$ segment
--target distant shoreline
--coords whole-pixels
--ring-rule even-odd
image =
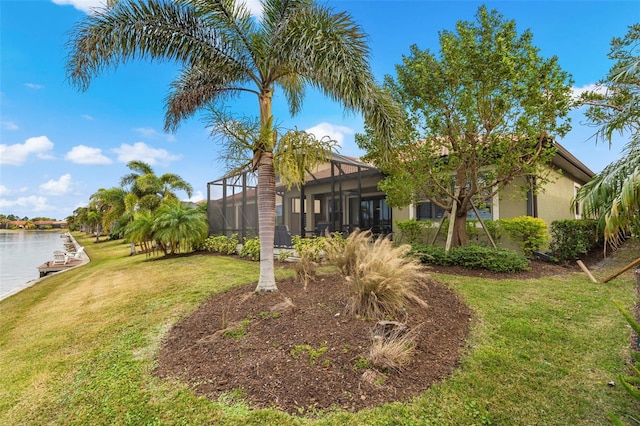
[[[8,298],[18,293],[39,283],[45,279],[63,272],[74,269],[87,263],[91,260],[84,251],[81,263],[73,267],[68,268],[58,272],[28,281],[23,285],[15,288],[5,294],[0,295],[0,301]],[[10,230],[0,229],[0,231],[36,231],[40,232],[47,231],[56,231],[59,233],[67,233],[77,248],[79,245],[71,233],[67,231],[59,232],[64,230],[60,229],[52,229],[42,230],[38,229],[30,230],[19,229],[15,230]],[[46,259],[42,261],[45,262],[51,259]],[[53,259],[53,252],[51,256]]]

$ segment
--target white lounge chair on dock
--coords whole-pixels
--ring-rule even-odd
[[[53,265],[63,265],[68,263],[70,259],[68,255],[66,253],[59,251],[55,251],[54,254],[54,258],[52,262],[50,263]]]
[[[84,252],[84,248],[82,245],[77,251],[69,253],[69,252],[65,254],[70,258],[68,259],[81,259],[81,257]]]

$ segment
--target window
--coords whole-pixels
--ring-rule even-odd
[[[424,202],[416,204],[416,220],[429,220],[440,219],[444,216],[445,210],[429,201]]]
[[[438,220],[442,218],[446,210],[429,201],[416,204],[416,220]],[[484,202],[480,205],[475,205],[482,220],[492,220],[492,201],[491,199]],[[476,220],[478,219],[472,208],[467,214],[467,219]]]
[[[575,202],[578,192],[580,188],[580,185],[574,183],[574,195],[573,193],[574,199],[574,217],[577,219],[581,219],[581,215],[582,207],[581,203],[577,202]]]

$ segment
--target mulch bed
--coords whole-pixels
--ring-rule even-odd
[[[339,274],[322,275],[305,290],[301,284],[289,279],[278,282],[279,292],[262,295],[254,294],[255,282],[211,297],[194,313],[175,325],[166,338],[158,357],[157,376],[186,381],[199,394],[215,399],[224,394],[239,390],[242,398],[254,408],[274,407],[293,414],[308,415],[317,411],[337,408],[354,411],[392,401],[403,401],[423,393],[430,385],[447,377],[458,365],[468,333],[472,312],[449,288],[432,280],[429,271],[500,279],[505,278],[525,279],[565,273],[579,269],[575,264],[559,265],[534,260],[531,271],[513,274],[497,274],[482,270],[473,270],[457,267],[426,266],[421,295],[429,307],[408,306],[405,321],[416,333],[415,353],[410,363],[401,370],[376,372],[361,365],[371,346],[374,322],[356,318],[345,313],[346,289],[343,279]],[[595,255],[587,264],[598,261]]]

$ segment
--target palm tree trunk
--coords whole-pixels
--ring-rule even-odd
[[[272,152],[263,152],[258,163],[258,179],[257,192],[260,246],[260,274],[258,284],[255,291],[263,293],[268,292],[277,291],[274,268],[274,244],[275,222],[275,173]]]

